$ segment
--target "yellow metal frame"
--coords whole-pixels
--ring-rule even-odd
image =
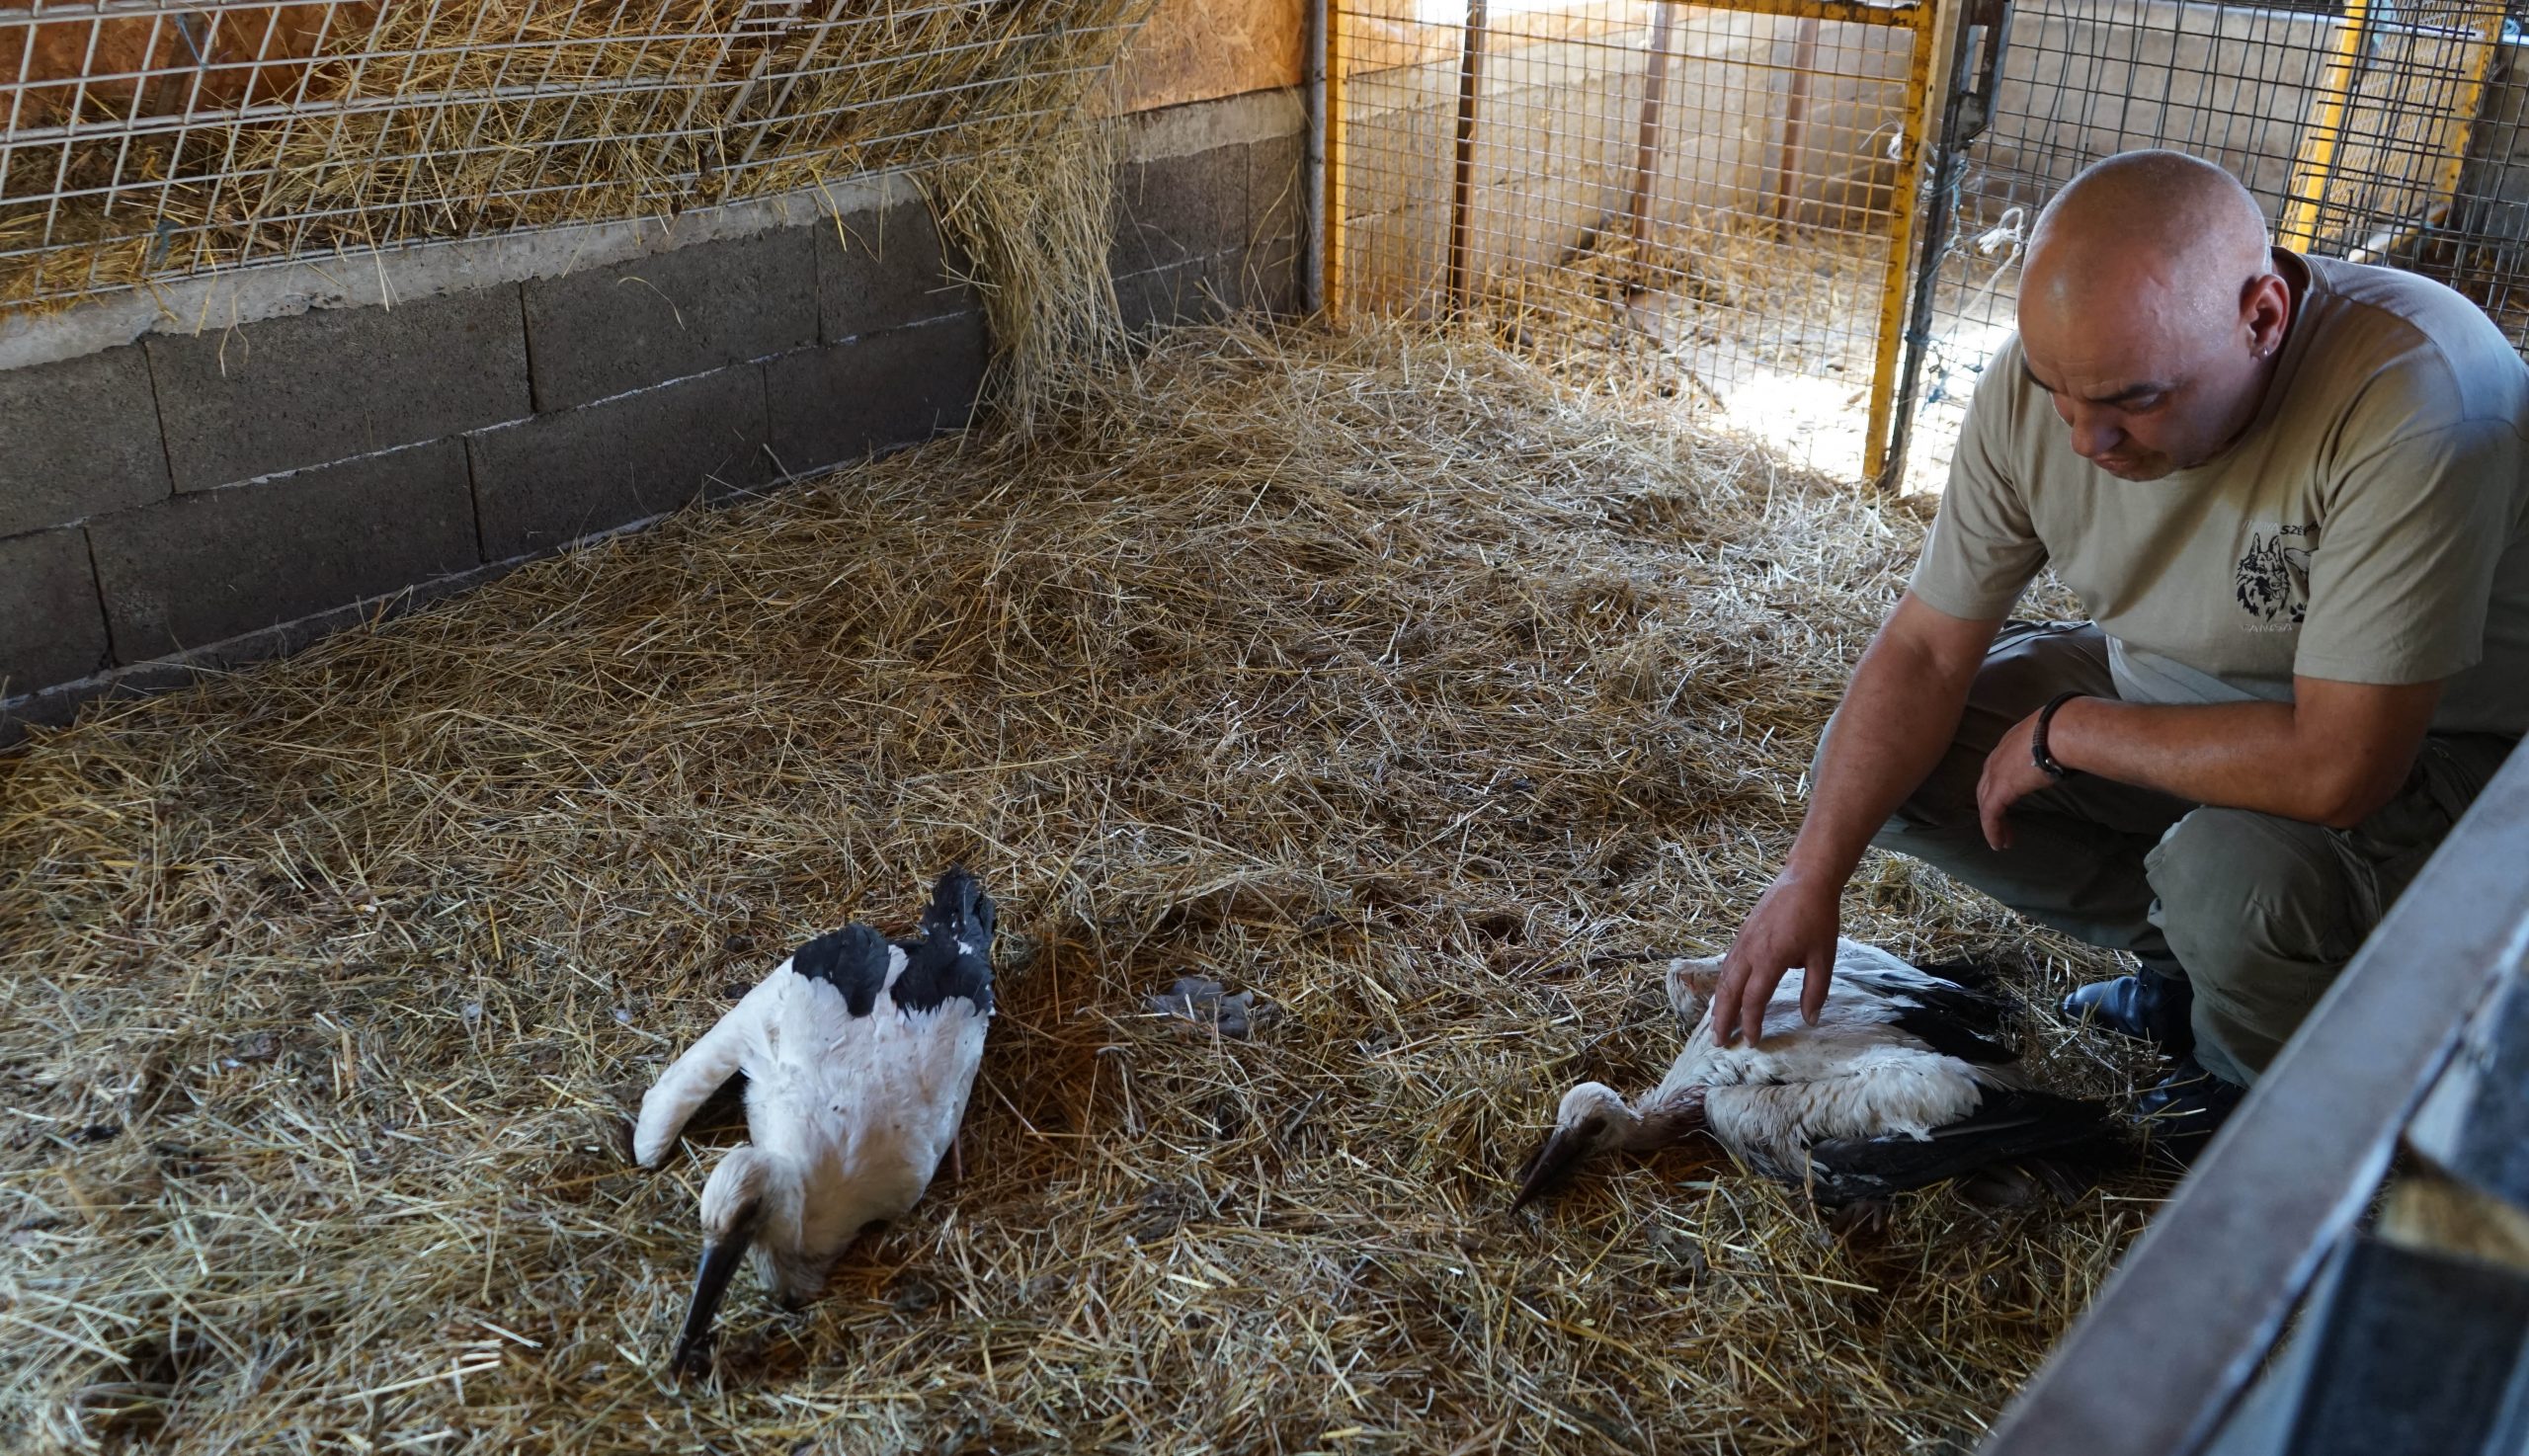
[[[2277,242],[2288,248],[2305,251],[2316,244],[2338,167],[2360,69],[2360,58],[2371,30],[2374,0],[2347,0],[2312,127],[2296,162],[2286,207],[2277,230]],[[2446,124],[2417,227],[2446,207],[2456,189],[2504,15],[2499,3],[2471,12],[2464,24],[2477,36],[2464,64],[2462,83]]]
[[[1917,219],[1917,203],[1929,150],[1927,139],[1936,115],[1931,105],[1937,43],[1952,6],[1927,0],[1898,7],[1863,0],[1716,0],[1693,8],[1900,29],[1912,34],[1903,115],[1901,149],[1891,202],[1889,254],[1881,288],[1863,477],[1877,480],[1885,471],[1893,422],[1895,380],[1901,358]],[[1348,307],[1346,84],[1350,57],[1349,33],[1353,18],[1338,0],[1328,0],[1325,25],[1324,211],[1321,242],[1324,308],[1330,319],[1341,321]]]
[[[1321,266],[1322,307],[1329,320],[1341,322],[1346,310],[1348,281],[1346,264],[1348,176],[1346,136],[1347,17],[1339,0],[1326,0],[1323,42],[1325,46],[1322,155],[1323,159]]]
[[[1865,443],[1864,481],[1878,481],[1886,475],[1894,416],[1896,380],[1904,346],[1904,331],[1923,171],[1930,150],[1926,144],[1936,115],[1931,106],[1931,82],[1944,8],[1925,0],[1910,9],[1906,28],[1913,32],[1898,175],[1892,201],[1889,253],[1884,277]]]
[[[2314,242],[2344,128],[2344,118],[2350,104],[2361,49],[2370,28],[2371,0],[2346,0],[2312,129],[2296,167],[2287,205],[2276,235],[2280,245],[2297,251],[2309,248]]]

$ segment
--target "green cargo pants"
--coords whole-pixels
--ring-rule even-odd
[[[2514,740],[2482,735],[2428,736],[2407,783],[2389,804],[2347,832],[2246,810],[2204,806],[2091,775],[2079,775],[2024,798],[2013,810],[2014,847],[1999,852],[1986,846],[1975,797],[1985,760],[2006,731],[2061,690],[2115,697],[2104,635],[2092,624],[2005,623],[1976,680],[1957,736],[1936,768],[1875,838],[1874,845],[1928,862],[2031,919],[2092,944],[2127,953],[2191,983],[2197,1059],[2216,1075],[2244,1086],[2264,1069],[2511,750]]]

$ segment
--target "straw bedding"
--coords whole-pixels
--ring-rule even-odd
[[[1813,373],[1831,369],[1865,377],[1875,352],[1878,293],[1885,272],[1886,238],[1867,233],[1802,226],[1736,214],[1719,214],[1685,226],[1662,228],[1645,242],[1618,231],[1589,235],[1584,246],[1552,266],[1486,278],[1485,309],[1539,343],[1604,349],[1657,340],[1684,360],[1705,357]]]
[[[1058,378],[1028,445],[950,440],[797,490],[587,548],[448,604],[180,695],[104,708],[15,758],[0,792],[0,1442],[13,1448],[419,1451],[1963,1450],[2087,1298],[2162,1187],[2125,1178],[2073,1205],[1979,1211],[1950,1190],[1907,1197],[1881,1235],[1839,1242],[1797,1199],[1703,1153],[1610,1167],[1535,1216],[1505,1217],[1509,1173],[1571,1081],[1646,1082],[1675,1049],[1651,966],[1604,957],[1716,945],[1787,841],[1802,765],[1840,680],[1920,538],[1917,506],[1871,503],[1624,398],[1578,399],[1500,352],[1381,327],[1341,335],[1231,326],[1174,334],[1121,369]],[[693,1204],[722,1129],[650,1175],[625,1166],[622,1120],[657,1068],[796,941],[856,916],[902,928],[928,876],[962,858],[1004,904],[1004,1000],[966,1129],[964,1178],[845,1259],[821,1303],[784,1317],[746,1279],[732,1296],[717,1383],[674,1389],[660,1373],[693,1259]],[[1910,952],[1978,954],[2015,968],[2034,1008],[2094,962],[1904,864],[1874,861],[1851,897],[1851,930]],[[1155,1012],[1149,997],[1193,974],[1277,1007],[1238,1040]],[[2026,1035],[2056,1087],[2113,1089],[2128,1069],[2034,1011]]]

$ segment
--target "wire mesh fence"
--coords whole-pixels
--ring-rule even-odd
[[[1142,19],[1150,0],[54,0],[0,7],[0,309],[60,301],[160,278],[421,239],[475,236],[557,222],[647,216],[849,176],[1022,144],[1073,114]]]
[[[2013,6],[1989,126],[1966,149],[1952,195],[1933,199],[1935,248],[1923,266],[1932,305],[1923,347],[1914,480],[1935,485],[1967,398],[1987,360],[2012,330],[2019,261],[2038,208],[2083,165],[2129,147],[2172,146],[2219,161],[2264,203],[2280,244],[2308,252],[2414,270],[2448,283],[2486,307],[2516,344],[2529,349],[2529,160],[2520,150],[2529,77],[2516,37],[2518,0],[2436,0],[2423,6],[2373,0],[2296,10],[2180,0],[2022,0]]]
[[[1930,58],[1929,7],[1787,2],[1741,9],[1624,0],[1338,0],[1330,17],[1329,298],[1339,307],[1459,318],[1556,362],[1652,370],[1686,394],[1832,469],[1860,471],[1885,419],[1872,416],[1895,357]]]
[[[2008,34],[1979,109],[1989,122],[1928,199],[1928,247],[1910,258],[1917,139],[1938,129],[1933,16],[1924,11],[1755,0],[1716,7],[1631,0],[1338,0],[1331,21],[1331,295],[1340,305],[1467,318],[1537,352],[1673,374],[1684,393],[1824,465],[1874,470],[1885,423],[1921,417],[1913,473],[1940,464],[1975,376],[2011,328],[2019,255],[2038,208],[2082,165],[2133,146],[2175,146],[2221,161],[2256,193],[2286,247],[2425,272],[2476,299],[2529,349],[2529,160],[2519,145],[2529,104],[2519,0],[2315,0],[2279,6],[2185,0],[1942,0],[1954,22]],[[1911,345],[1921,376],[1910,393],[1888,369]],[[1921,311],[1901,331],[1910,270]]]

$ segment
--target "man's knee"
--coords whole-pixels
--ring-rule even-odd
[[[2091,626],[2014,621],[2004,625],[1974,676],[1955,736],[1929,774],[1905,800],[1889,830],[1899,835],[1908,830],[1980,834],[1977,792],[1987,759],[2010,728],[2065,690],[2112,694],[2102,636]]]
[[[2067,690],[2113,696],[2114,688],[2102,634],[2091,624],[2015,622],[2006,623],[1982,663],[1970,688],[1968,703],[1971,714],[1982,712],[2003,726],[2015,723]]]
[[[2341,965],[2357,949],[2365,928],[2356,921],[2345,864],[2322,827],[2244,810],[2207,807],[2188,813],[2170,828],[2146,857],[2146,876],[2159,904],[2154,917],[2190,979],[2219,995],[2227,984],[2257,975],[2261,968]]]

